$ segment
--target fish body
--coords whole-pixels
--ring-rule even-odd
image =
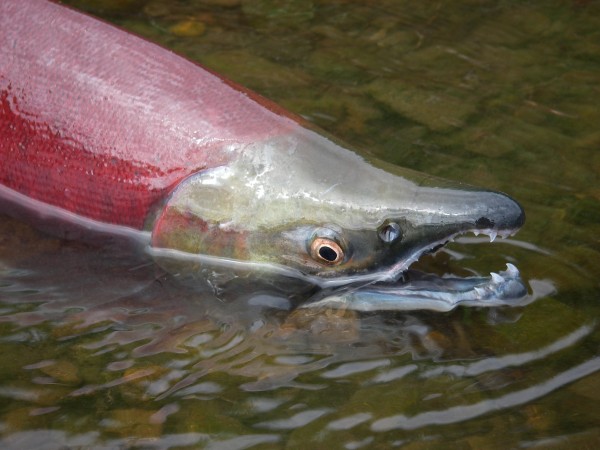
[[[0,195],[9,214],[19,209],[38,213],[42,221],[51,219],[100,230],[133,230],[147,237],[151,255],[177,275],[211,265],[254,269],[258,268],[328,286],[382,278],[394,279],[422,254],[444,245],[457,235],[472,231],[507,237],[524,223],[523,209],[507,195],[454,183],[364,158],[269,101],[180,56],[108,24],[46,0],[3,0],[0,6]]]

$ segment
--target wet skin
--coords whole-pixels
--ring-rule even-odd
[[[443,180],[364,158],[264,99],[168,51],[94,19],[43,0],[5,0],[0,6],[0,156],[0,190],[5,212],[36,217],[37,226],[48,217],[62,229],[71,227],[108,233],[135,234],[149,245],[149,253],[176,276],[200,274],[198,265],[228,272],[240,268],[300,279],[319,286],[339,286],[357,282],[395,279],[424,253],[440,248],[459,234],[473,232],[505,237],[517,231],[524,221],[523,208],[506,195]]]

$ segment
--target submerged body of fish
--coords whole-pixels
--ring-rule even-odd
[[[424,253],[444,245],[456,236],[469,231],[504,237],[515,233],[525,220],[522,208],[506,195],[430,177],[413,171],[365,159],[270,102],[169,51],[95,19],[45,0],[3,0],[0,4],[0,194],[3,212],[33,220],[37,225],[68,234],[87,232],[128,235],[142,241],[156,261],[176,276],[202,277],[205,269],[294,279],[326,288],[395,280]],[[390,298],[403,299],[395,288],[344,290],[347,308],[363,302],[392,309]],[[495,279],[495,300],[518,298]],[[482,288],[474,282],[471,296],[474,303]],[[516,271],[510,268],[510,277],[524,288]],[[423,297],[432,290],[421,285]]]

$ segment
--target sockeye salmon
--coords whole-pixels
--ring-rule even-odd
[[[438,179],[406,169],[367,160],[271,102],[174,53],[94,18],[46,0],[1,0],[0,7],[0,192],[4,213],[37,217],[35,224],[68,231],[83,229],[109,233],[132,233],[146,241],[148,252],[175,274],[200,272],[204,266],[249,270],[300,279],[324,287],[382,280],[395,281],[422,253],[438,248],[464,232],[482,232],[494,237],[512,235],[525,222],[521,206],[506,195]],[[483,282],[498,287],[493,293],[502,296],[507,282],[520,279],[512,266],[503,275]],[[367,300],[389,298],[392,291],[369,291]]]

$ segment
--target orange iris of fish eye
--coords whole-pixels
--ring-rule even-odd
[[[336,265],[342,262],[344,258],[344,252],[338,243],[331,239],[325,238],[315,238],[311,244],[310,251],[312,258],[319,262],[330,265]]]

